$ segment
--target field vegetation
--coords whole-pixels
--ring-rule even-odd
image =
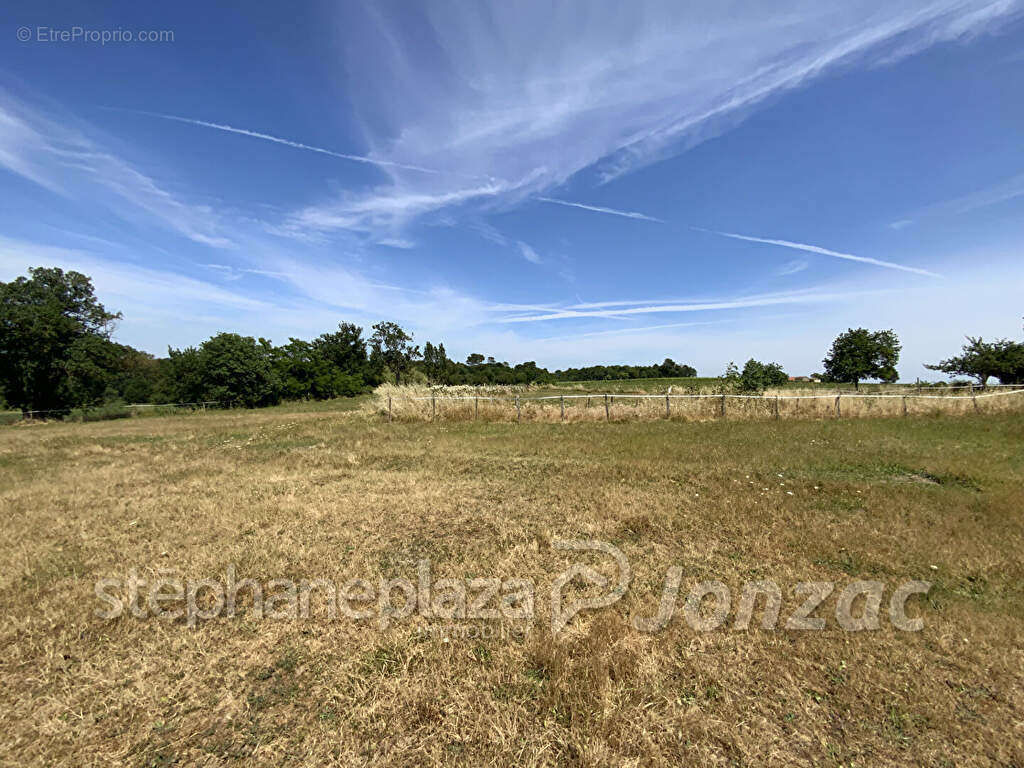
[[[0,576],[0,763],[23,765],[609,765],[1021,765],[1024,679],[1020,634],[1024,613],[1024,415],[1013,413],[895,419],[588,423],[386,422],[366,414],[284,407],[81,423],[28,423],[0,428],[0,492],[5,513],[0,552],[7,566]],[[412,616],[383,628],[373,620],[328,619],[315,605],[308,619],[259,620],[252,610],[187,626],[184,619],[96,618],[95,580],[136,571],[143,577],[220,578],[232,566],[241,578],[412,578],[426,557],[436,578],[524,577],[537,583],[536,621],[470,637],[463,622]],[[909,578],[929,581],[932,590],[909,605],[925,629],[856,632],[763,630],[697,632],[677,616],[662,633],[640,634],[629,621],[656,612],[668,567],[682,565],[685,585],[716,578],[735,590],[750,579],[774,579],[785,590],[784,616],[798,603],[788,588],[801,581],[882,580],[888,587]],[[578,556],[553,547],[556,539],[599,539],[621,549],[634,570],[627,596],[610,607],[580,613],[557,638],[548,623],[548,588]],[[582,557],[602,571],[608,558]],[[831,616],[835,594],[818,611]]]

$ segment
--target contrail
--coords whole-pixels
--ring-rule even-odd
[[[605,207],[588,205],[559,199],[538,196],[535,199],[545,202],[597,212],[609,214],[633,219],[637,219],[661,223],[665,223],[663,220],[638,212],[619,210]]]
[[[444,173],[437,169],[340,152],[248,129],[191,118],[147,111],[105,106],[106,109],[143,115],[221,131],[263,140],[278,144],[355,162],[384,167],[397,168],[435,175]],[[545,202],[628,218],[663,223],[663,220],[639,212],[625,211],[552,198],[538,196],[533,199]],[[492,177],[472,176],[472,178],[486,178],[494,180]]]
[[[663,304],[616,309],[575,310],[570,308],[559,309],[555,308],[542,314],[528,315],[519,315],[503,318],[496,321],[502,323],[519,323],[590,317],[619,317],[655,313],[676,313],[751,308],[755,307],[822,302],[863,295],[865,292],[851,293],[828,292],[824,293],[798,292],[789,294],[759,296],[737,299],[679,304]]]
[[[937,278],[942,278],[942,275],[923,269],[872,258],[839,252],[813,245],[798,243],[786,240],[763,238],[693,227],[695,230],[708,232],[725,237],[746,241],[764,243],[844,259]]]
[[[130,110],[120,109],[117,111],[125,111],[149,116],[222,131],[264,140],[279,144],[356,162],[377,166],[392,167],[432,174],[440,174],[439,170],[397,162],[377,159],[365,156],[342,153],[311,145],[306,144],[251,130],[190,118],[138,110]]]

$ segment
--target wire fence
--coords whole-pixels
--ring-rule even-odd
[[[75,413],[86,415],[100,413],[108,411],[125,411],[130,413],[131,409],[187,408],[193,410],[205,410],[209,407],[218,407],[224,403],[220,401],[198,401],[196,402],[168,403],[152,404],[148,403],[136,404],[125,404],[121,403],[82,407],[73,407],[58,409],[31,410],[18,412],[12,411],[8,413],[17,420],[31,420],[38,417],[44,418],[48,415],[53,414],[64,416]]]
[[[539,395],[388,395],[375,405],[374,410],[390,422],[396,420],[450,420],[547,421],[616,420],[626,418],[653,418],[691,420],[742,418],[904,416],[928,413],[975,413],[1003,411],[1018,407],[1024,400],[1014,396],[1024,394],[1024,387],[1011,386],[984,392],[973,388],[962,394],[870,393],[842,392],[784,395],[775,394],[701,393],[661,394],[612,392],[600,393]]]

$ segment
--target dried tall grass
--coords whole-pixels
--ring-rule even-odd
[[[485,388],[405,386],[384,385],[361,408],[365,414],[402,421],[444,420],[448,421],[553,422],[674,420],[681,421],[859,418],[1010,413],[1024,409],[1024,390],[978,395],[947,393],[936,395],[860,395],[847,392],[822,394],[819,390],[774,390],[759,396],[713,393],[697,395],[590,394],[540,395],[526,388],[513,389],[495,386]]]

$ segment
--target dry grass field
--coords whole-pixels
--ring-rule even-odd
[[[861,392],[824,386],[790,386],[758,394],[722,393],[721,386],[693,386],[666,393],[672,379],[650,379],[651,386],[624,389],[615,382],[589,382],[610,385],[601,390],[567,387],[480,387],[464,386],[382,385],[361,404],[364,413],[384,419],[442,421],[551,422],[664,420],[679,421],[853,418],[1024,413],[1024,388],[991,389],[975,395],[961,388],[924,388],[896,385],[879,390],[866,387]]]
[[[363,414],[267,409],[76,424],[17,425],[0,429],[0,558],[0,763],[10,765],[419,765],[1024,766],[1024,415],[1011,413],[896,419],[581,423],[387,422]],[[327,616],[315,593],[308,619],[260,618],[243,602],[233,619],[97,618],[96,579],[137,574],[219,579],[232,566],[240,579],[414,579],[422,559],[430,559],[433,579],[525,578],[536,584],[534,621],[445,620],[416,614],[390,622]],[[824,631],[724,627],[700,633],[677,615],[661,633],[640,633],[630,621],[657,612],[666,570],[681,565],[686,586],[715,578],[738,593],[746,581],[773,579],[784,589],[783,618],[801,602],[789,589],[800,581],[880,580],[890,591],[908,578],[932,582],[931,591],[908,602],[908,613],[924,619],[924,630],[843,631],[830,619]],[[548,621],[550,584],[571,565],[582,561],[610,574],[608,556],[556,549],[558,539],[599,539],[622,550],[634,572],[627,595],[609,607],[582,612],[556,637]],[[829,618],[837,600],[833,594],[815,614]]]

